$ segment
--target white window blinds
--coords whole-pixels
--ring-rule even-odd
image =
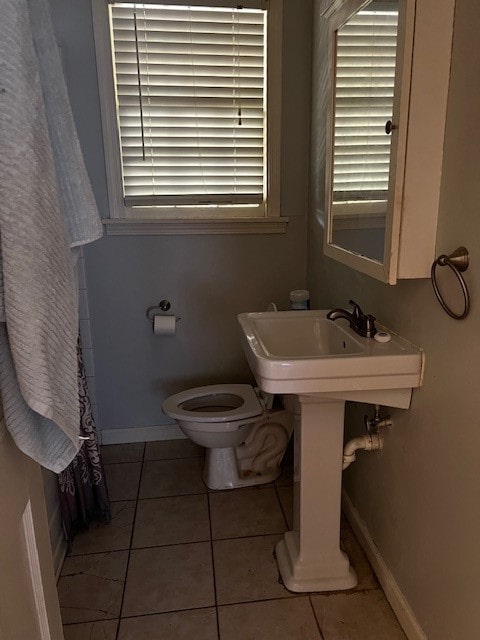
[[[333,202],[342,202],[363,200],[376,201],[386,201],[389,181],[390,151],[391,138],[385,133],[385,123],[392,118],[395,76],[398,12],[396,3],[374,1],[337,31],[337,57],[335,99]]]
[[[115,3],[110,6],[112,47],[125,204],[129,206],[226,204],[254,204],[263,202],[265,189],[266,117],[266,12],[262,10],[189,6]]]

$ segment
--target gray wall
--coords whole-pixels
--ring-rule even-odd
[[[410,411],[391,410],[395,425],[387,434],[382,454],[360,454],[344,478],[348,492],[424,630],[429,640],[473,640],[479,637],[480,621],[479,597],[480,591],[480,507],[479,490],[480,468],[480,425],[478,395],[480,372],[480,283],[478,279],[480,260],[480,180],[480,130],[471,124],[478,119],[480,100],[480,60],[478,38],[480,27],[480,7],[476,0],[463,0],[457,3],[451,80],[446,133],[444,170],[437,241],[439,253],[448,252],[465,243],[470,251],[472,264],[466,275],[472,294],[472,314],[463,322],[455,322],[443,312],[435,299],[429,280],[403,281],[393,287],[375,281],[322,256],[322,230],[321,218],[324,169],[321,158],[324,141],[324,82],[322,76],[323,39],[320,18],[316,17],[314,68],[313,156],[311,190],[311,210],[308,239],[308,284],[316,307],[344,306],[352,296],[382,322],[424,349],[426,353],[426,372],[423,387],[415,392]],[[363,432],[362,416],[366,408],[352,404],[348,411],[347,438]]]
[[[285,2],[284,31],[284,78],[282,112],[283,126],[282,215],[292,218],[284,235],[108,237],[86,248],[85,257],[95,368],[99,419],[102,429],[155,425],[167,423],[160,406],[164,397],[192,385],[232,381],[249,381],[251,377],[239,345],[236,315],[244,311],[263,310],[270,300],[287,307],[289,290],[304,286],[306,275],[306,228],[308,185],[311,1]],[[90,0],[51,0],[58,37],[61,45],[72,104],[88,168],[102,216],[108,217],[108,209],[90,6]],[[145,316],[145,309],[163,298],[169,298],[175,313],[182,318],[175,338],[154,337]]]

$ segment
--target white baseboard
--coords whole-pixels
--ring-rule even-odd
[[[158,441],[176,439],[185,439],[186,437],[177,425],[172,424],[129,428],[121,429],[101,429],[101,441],[103,445],[142,442]]]
[[[408,640],[428,640],[405,597],[384,560],[365,524],[346,491],[342,489],[342,508],[351,525],[360,544],[364,550],[370,563],[395,614]]]

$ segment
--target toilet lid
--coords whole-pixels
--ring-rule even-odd
[[[211,385],[189,389],[169,397],[162,404],[162,408],[165,414],[175,419],[179,419],[206,422],[226,422],[262,415],[263,409],[252,386],[243,384],[225,384],[223,385]]]

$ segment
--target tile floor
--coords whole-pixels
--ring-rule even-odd
[[[406,640],[348,523],[342,520],[342,543],[360,577],[356,590],[329,594],[294,594],[283,588],[273,555],[275,543],[291,523],[293,502],[291,471],[287,465],[275,485],[222,492],[209,492],[201,480],[202,450],[186,440],[102,447],[112,505],[113,521],[109,526],[98,525],[78,536],[64,564],[58,586],[66,640]]]

